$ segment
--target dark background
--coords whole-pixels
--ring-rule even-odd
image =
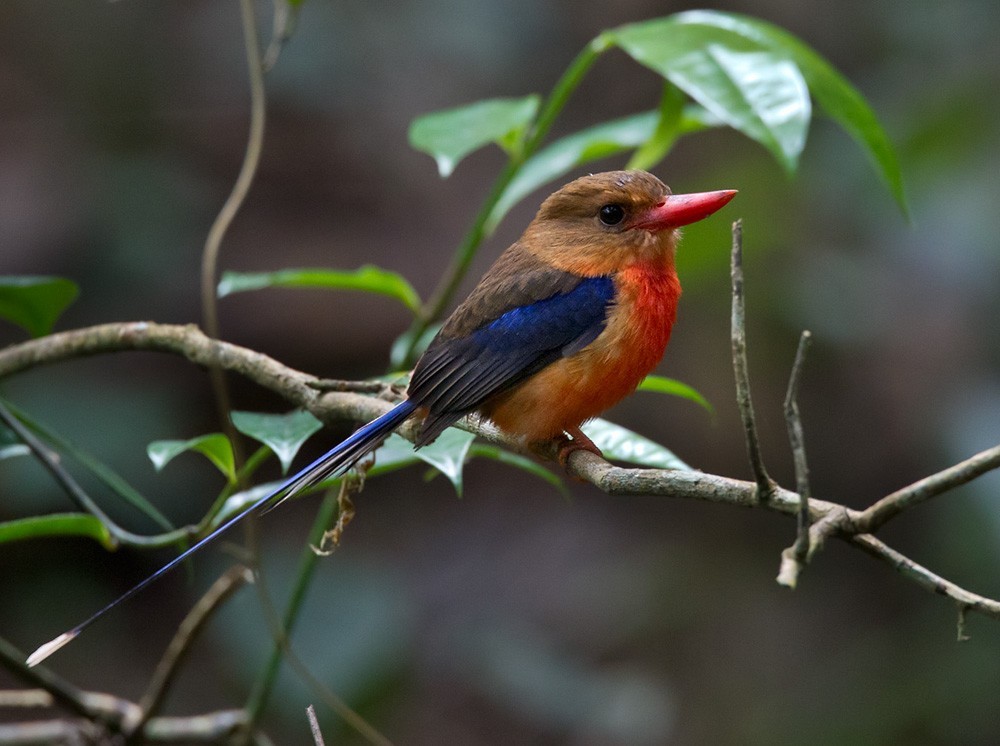
[[[368,484],[340,552],[321,563],[294,646],[316,674],[399,744],[655,744],[659,743],[984,744],[1000,741],[1000,625],[971,616],[968,642],[955,643],[955,606],[834,541],[791,593],[774,584],[781,549],[792,541],[793,523],[774,514],[652,498],[613,498],[574,484],[570,501],[534,478],[479,460],[467,468],[465,497],[415,468]],[[912,212],[908,223],[858,147],[829,120],[815,121],[798,176],[790,181],[762,148],[729,131],[686,138],[655,172],[680,192],[737,187],[741,195],[722,215],[688,229],[678,261],[686,292],[674,338],[659,372],[692,383],[714,403],[714,417],[685,401],[638,393],[608,416],[666,445],[698,469],[740,478],[749,477],[734,399],[729,348],[729,222],[744,217],[751,374],[767,463],[785,487],[794,484],[780,405],[801,328],[816,334],[801,396],[814,493],[857,507],[1000,441],[1000,258],[998,232],[1000,17],[993,2],[804,3],[766,0],[714,4],[779,23],[822,53],[867,96],[901,155]],[[198,275],[203,238],[238,173],[247,131],[248,91],[236,2],[41,2],[0,4],[0,273],[66,275],[83,288],[59,329],[120,320],[199,322]],[[268,83],[266,146],[256,182],[222,247],[223,269],[377,265],[403,273],[426,297],[503,161],[497,149],[476,153],[442,182],[431,159],[407,147],[407,123],[421,113],[489,97],[547,91],[583,45],[604,28],[687,9],[685,3],[625,1],[309,2]],[[5,380],[2,393],[121,472],[178,523],[200,518],[222,483],[211,467],[188,455],[156,475],[144,452],[150,440],[189,437],[218,429],[206,375],[170,355],[133,353],[67,363]],[[222,335],[316,375],[351,378],[384,372],[389,345],[408,325],[407,311],[390,299],[353,293],[276,290],[221,300]],[[89,541],[66,539],[0,546],[0,635],[27,650],[81,619],[170,556],[125,550],[109,555]],[[216,549],[107,618],[50,664],[79,686],[137,699],[181,617],[233,555]],[[900,517],[879,535],[917,561],[976,592],[998,597],[998,480],[995,474]],[[210,626],[167,704],[173,715],[241,705],[270,645],[253,590],[244,590]],[[552,134],[655,106],[659,79],[618,51],[600,59]],[[0,519],[70,509],[65,497],[32,460],[0,462]],[[264,563],[274,589],[288,583],[317,500],[292,504],[262,521]],[[315,701],[329,740],[341,725],[293,676],[286,676],[265,722],[276,743],[309,743],[304,707]],[[514,211],[483,249],[465,288],[522,229],[547,189]],[[239,408],[285,411],[283,402],[237,380],[234,394]],[[110,507],[132,529],[153,530],[133,513]],[[20,341],[22,332],[5,325],[0,343]],[[269,30],[269,6],[261,4],[261,30]],[[319,435],[318,449],[343,433]],[[0,672],[0,687],[19,684]]]

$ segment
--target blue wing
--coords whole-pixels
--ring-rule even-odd
[[[605,327],[608,307],[614,300],[614,285],[610,277],[581,278],[572,289],[509,310],[465,336],[453,338],[440,335],[417,364],[409,389],[409,400],[429,410],[417,445],[427,443],[460,417],[476,409],[491,397],[509,389],[558,359],[575,353],[597,338]]]

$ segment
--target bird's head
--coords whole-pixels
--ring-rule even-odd
[[[529,249],[562,269],[588,275],[610,273],[636,261],[668,261],[672,259],[680,227],[707,217],[728,203],[737,192],[732,190],[676,195],[658,178],[644,171],[632,170],[593,174],[576,179],[546,198],[523,237]]]

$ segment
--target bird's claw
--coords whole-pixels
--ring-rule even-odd
[[[567,468],[568,464],[569,458],[573,452],[582,450],[593,454],[601,458],[604,458],[602,451],[597,447],[595,443],[578,428],[573,428],[555,439],[555,442],[558,447],[557,460],[563,468]]]

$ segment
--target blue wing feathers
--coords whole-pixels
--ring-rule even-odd
[[[613,302],[615,291],[610,277],[580,278],[576,286],[567,291],[511,309],[464,337],[453,338],[439,337],[421,360],[413,374],[409,390],[410,399],[429,409],[417,445],[429,442],[448,426],[465,414],[476,409],[489,398],[510,388],[560,358],[577,352],[594,340],[605,328],[608,306]]]

